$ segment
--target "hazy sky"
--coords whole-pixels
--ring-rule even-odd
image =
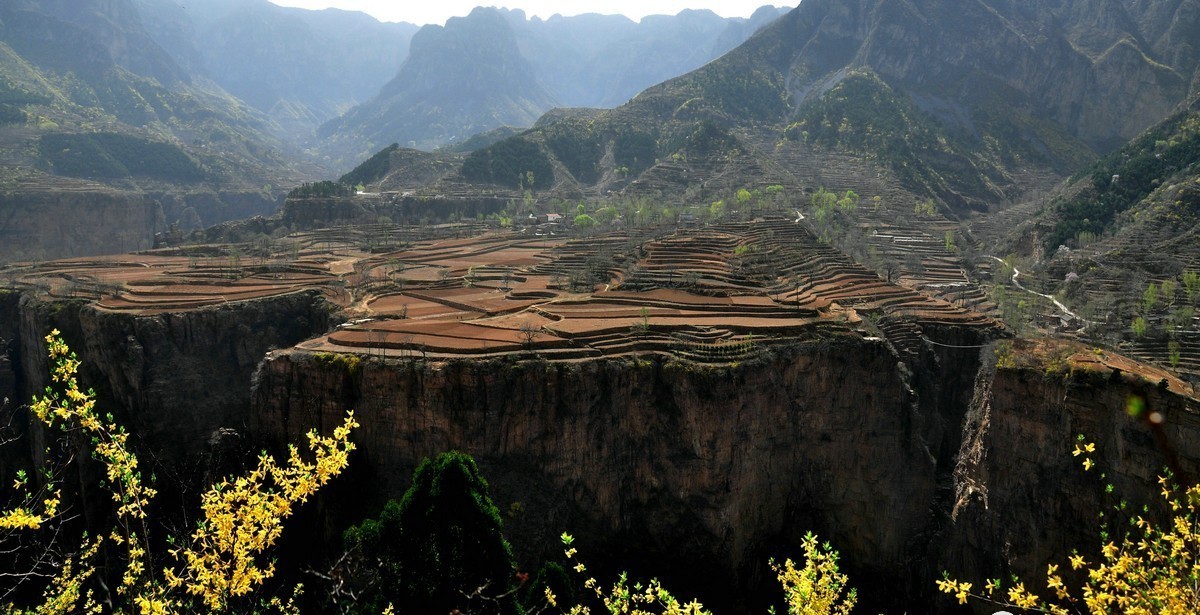
[[[336,0],[270,0],[276,4],[313,9],[333,7],[366,12],[383,21],[405,21],[421,25],[429,23],[443,24],[449,17],[466,15],[477,5],[494,5],[522,9],[529,15],[547,18],[556,13],[571,15],[591,12],[608,14],[623,13],[635,21],[648,14],[675,14],[686,8],[699,9],[706,8],[725,17],[748,17],[757,8],[765,4],[792,5],[787,2],[764,0],[573,0],[516,0],[506,3],[490,3],[484,0]]]

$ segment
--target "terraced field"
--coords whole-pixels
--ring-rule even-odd
[[[443,229],[379,228],[332,229],[295,235],[266,246],[200,246],[102,258],[68,260],[11,267],[2,272],[16,285],[58,298],[85,298],[103,310],[144,314],[188,310],[303,291],[317,291],[342,309],[349,321],[331,333],[299,345],[311,351],[361,353],[392,357],[448,358],[466,356],[533,355],[554,361],[655,352],[697,362],[739,361],[771,345],[846,331],[885,336],[903,355],[916,355],[927,342],[926,327],[948,324],[991,329],[997,326],[991,318],[880,278],[814,237],[796,220],[769,218],[650,236],[621,232],[566,239],[463,226]]]

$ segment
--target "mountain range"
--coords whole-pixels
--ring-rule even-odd
[[[536,149],[497,142],[497,151],[521,151],[526,158],[541,158],[556,172],[539,185],[585,194],[634,188],[682,163],[691,167],[690,184],[703,184],[704,179],[766,169],[771,181],[791,180],[811,185],[823,168],[821,152],[848,154],[877,165],[914,194],[933,197],[957,213],[1014,201],[1031,189],[1068,175],[1160,121],[1196,92],[1200,77],[1193,43],[1200,13],[1196,0],[1150,3],[1135,1],[1060,0],[952,2],[938,0],[810,0],[763,28],[738,48],[694,71],[646,89],[628,103],[583,121],[545,122],[533,131],[509,137]],[[489,181],[468,163],[447,181]],[[636,163],[627,152],[640,148]]]
[[[554,107],[613,107],[660,81],[693,70],[733,48],[786,10],[763,6],[749,19],[723,18],[710,11],[687,10],[673,16],[650,16],[637,23],[623,16],[589,15],[528,19],[523,11],[478,7],[467,16],[449,19],[445,26],[427,25],[412,38],[410,53],[397,75],[372,99],[320,128],[320,149],[342,166],[361,160],[390,142],[427,150],[464,141],[476,134],[505,126],[528,128],[544,113]]]
[[[408,52],[409,42],[419,27],[409,23],[383,23],[363,13],[329,9],[318,11],[281,7],[264,0],[206,0],[202,2],[184,2],[177,0],[137,0],[137,7],[152,38],[189,74],[207,77],[232,94],[265,114],[281,128],[280,137],[297,141],[323,123],[377,94],[381,86],[397,72]]]

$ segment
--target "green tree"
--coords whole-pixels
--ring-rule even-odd
[[[856,210],[860,199],[859,195],[851,190],[845,192],[842,198],[837,201],[837,204],[840,209],[844,211],[852,211]]]
[[[1163,302],[1168,308],[1174,306],[1177,285],[1174,279],[1169,279],[1163,281],[1159,288],[1161,296]]]
[[[596,220],[587,214],[580,214],[574,218],[574,226],[578,229],[584,232],[588,232],[596,226]]]
[[[1145,290],[1143,294],[1142,303],[1143,310],[1146,312],[1150,312],[1156,306],[1159,293],[1159,288],[1155,283],[1151,282]]]
[[[830,192],[821,187],[812,197],[812,204],[815,209],[830,209],[835,206],[838,200],[836,193]]]
[[[1140,317],[1135,318],[1131,326],[1133,333],[1138,337],[1142,337],[1146,335],[1149,329],[1148,323],[1145,318],[1138,316]]]
[[[501,517],[489,494],[489,488],[472,457],[462,452],[452,451],[422,461],[414,473],[412,484],[399,503],[390,501],[376,520],[368,520],[347,530],[344,538],[348,550],[364,560],[363,570],[379,575],[361,599],[357,611],[364,613],[379,613],[387,604],[402,605],[403,611],[415,613],[440,613],[485,611],[515,614],[518,610],[513,594],[515,564],[511,549],[503,534]]]
[[[1187,298],[1188,304],[1194,304],[1198,296],[1200,296],[1200,273],[1193,270],[1187,270],[1183,276],[1183,281]]]
[[[719,200],[711,204],[709,208],[709,214],[712,220],[717,220],[724,216],[726,212],[726,206],[724,200]]]

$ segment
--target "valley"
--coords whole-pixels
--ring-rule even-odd
[[[321,469],[321,488],[251,560],[272,568],[245,593],[184,597],[175,610],[258,611],[298,582],[311,588],[298,602],[304,612],[383,613],[381,578],[425,575],[387,562],[370,548],[428,549],[434,538],[405,543],[385,529],[399,518],[429,534],[477,506],[483,522],[450,527],[449,535],[488,531],[503,542],[498,586],[450,587],[456,612],[541,613],[553,601],[539,593],[573,543],[603,578],[652,578],[720,613],[760,612],[781,605],[773,559],[796,558],[811,531],[832,546],[857,593],[859,612],[989,612],[1021,601],[980,602],[978,592],[1022,582],[1050,597],[1044,571],[1060,565],[1069,585],[1087,583],[1067,557],[1107,563],[1125,522],[1172,527],[1163,488],[1193,486],[1200,466],[1200,60],[1191,43],[1200,23],[1200,1],[988,0],[974,4],[816,0],[728,19],[700,9],[635,21],[621,15],[531,16],[519,9],[480,8],[437,24],[384,23],[359,12],[283,8],[262,0],[222,0],[194,8],[173,0],[18,0],[0,9],[0,478],[17,477],[0,510],[0,566],[34,572],[0,579],[1,607],[35,602],[74,551],[56,540],[101,533],[129,507],[107,489],[145,478],[158,493],[148,522],[100,548],[85,589],[132,610],[132,595],[108,589],[137,564],[140,530],[149,560],[160,564],[188,536],[249,521],[198,522],[217,502],[265,475],[269,494],[304,474],[299,447],[354,421],[344,470]],[[29,400],[63,383],[46,351],[48,332],[59,331],[109,433],[87,437],[84,420],[59,431],[36,417]],[[420,495],[422,467],[451,450],[471,460],[454,511],[435,508],[443,483]],[[121,474],[92,453],[119,441],[141,464]],[[8,547],[25,527],[49,547],[33,560]],[[67,512],[36,520],[30,486]],[[419,497],[429,498],[428,528],[407,516]],[[138,590],[175,591],[142,569]],[[260,470],[269,455],[292,464],[291,474]],[[459,548],[439,545],[422,568]]]

